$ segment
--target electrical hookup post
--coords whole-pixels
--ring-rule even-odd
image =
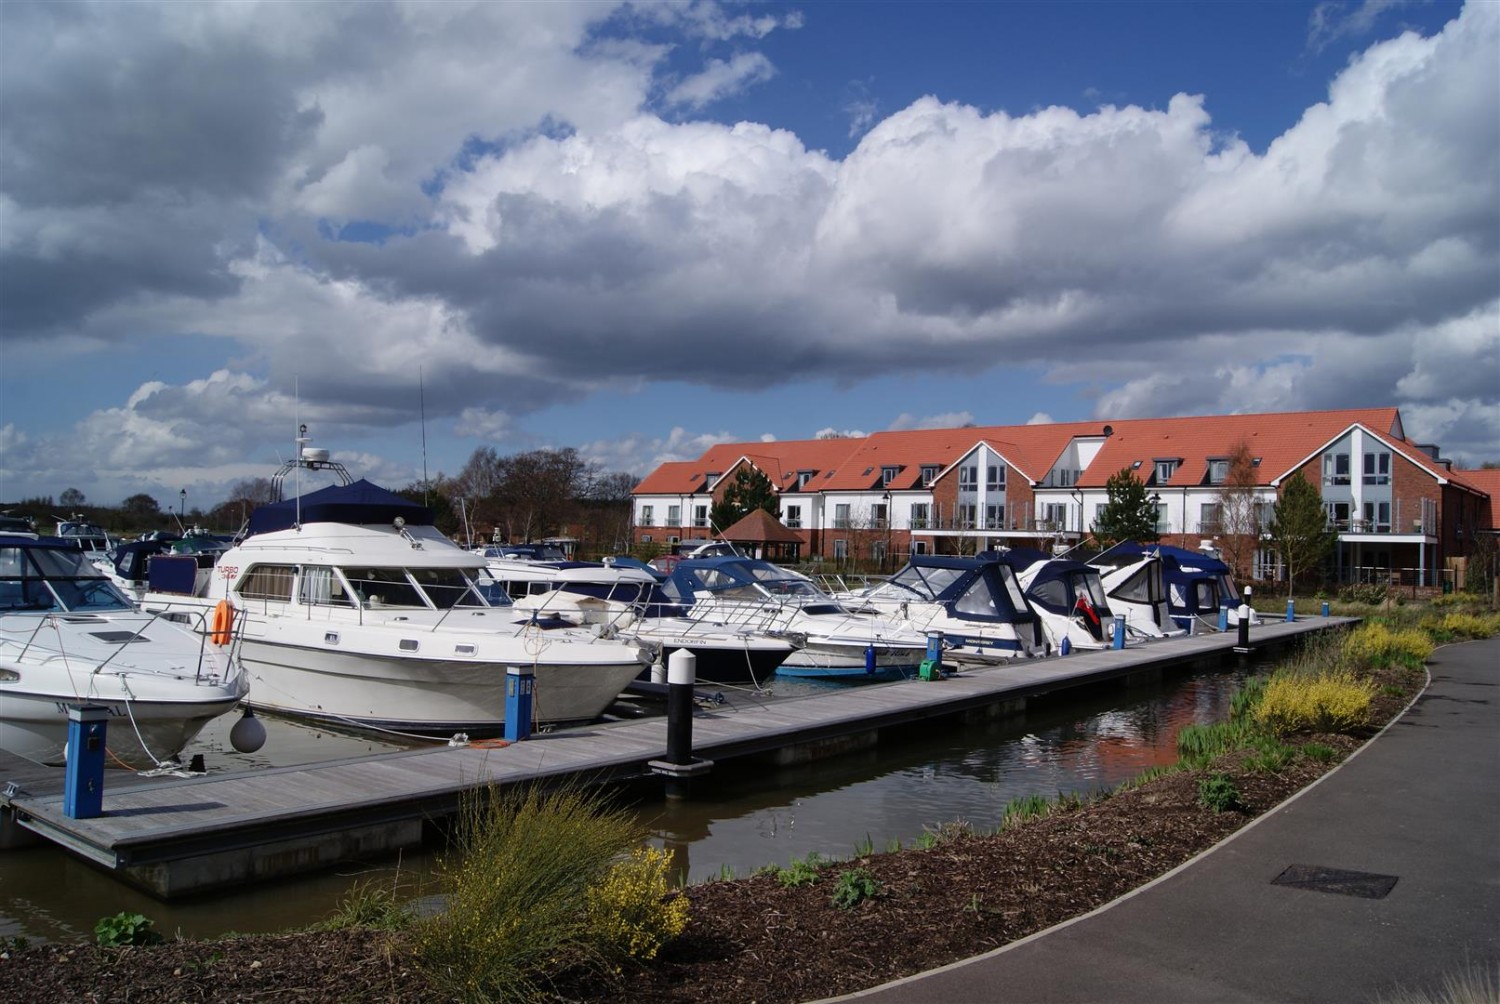
[[[692,754],[692,726],[694,710],[693,692],[697,658],[691,651],[680,649],[668,656],[667,741],[667,755],[665,760],[654,760],[647,763],[652,772],[666,778],[665,792],[668,799],[685,799],[689,796],[692,778],[707,773],[712,767],[714,761],[694,758]]]
[[[1253,588],[1247,585],[1243,591],[1243,601],[1238,610],[1238,630],[1237,643],[1232,650],[1241,657],[1242,661],[1248,659],[1254,650],[1250,645],[1249,632],[1252,609],[1250,603]]]
[[[75,819],[97,818],[102,814],[108,709],[94,705],[68,705],[68,716],[66,761],[64,783],[64,816]]]

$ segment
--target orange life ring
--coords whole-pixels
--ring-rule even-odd
[[[228,645],[232,638],[234,609],[228,600],[221,600],[216,606],[213,617],[210,638],[214,644],[222,646]]]

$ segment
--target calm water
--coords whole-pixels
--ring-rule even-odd
[[[1160,685],[1059,699],[1016,718],[961,729],[949,727],[814,764],[790,769],[717,771],[699,784],[693,800],[668,804],[650,786],[636,809],[658,842],[677,851],[677,865],[691,881],[748,873],[768,863],[784,864],[812,853],[845,858],[867,841],[880,851],[896,840],[908,846],[939,823],[961,819],[981,829],[994,829],[1011,799],[1028,795],[1086,794],[1112,787],[1151,766],[1175,761],[1175,737],[1183,726],[1222,718],[1243,673],[1224,671],[1176,677]],[[123,910],[144,913],[165,933],[208,938],[225,932],[274,932],[322,919],[360,882],[378,882],[411,895],[436,891],[434,851],[423,849],[388,862],[181,902],[161,903],[62,852],[45,848],[0,853],[0,937],[24,936],[34,942],[90,940],[96,920]],[[269,719],[265,749],[250,757],[232,752],[227,739],[233,716],[209,728],[188,752],[202,752],[209,771],[288,765],[402,748],[397,744]],[[805,691],[806,685],[777,684],[778,697]],[[725,688],[731,702],[766,699]]]

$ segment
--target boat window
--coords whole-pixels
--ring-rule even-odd
[[[1030,608],[1014,570],[1005,565],[999,565],[996,569],[1004,582],[1006,590],[1014,610],[1019,613],[1029,613]]]
[[[1151,586],[1151,571],[1156,566],[1148,565],[1143,567],[1134,574],[1130,576],[1114,591],[1113,595],[1125,602],[1140,603],[1152,603]]]
[[[477,607],[486,605],[474,588],[472,581],[459,568],[418,568],[410,570],[412,577],[434,606],[439,609],[450,609],[456,607]]]
[[[345,576],[364,606],[373,608],[384,607],[427,608],[428,604],[418,590],[413,586],[403,568],[369,568],[344,568]]]
[[[1217,611],[1219,605],[1215,580],[1197,580],[1193,583],[1196,600],[1196,610],[1201,611]]]
[[[1031,591],[1031,598],[1047,609],[1059,612],[1067,612],[1070,607],[1068,600],[1067,589],[1064,583],[1058,579],[1053,579],[1033,585]]]
[[[1102,612],[1108,609],[1107,600],[1098,575],[1085,570],[1074,570],[1069,577],[1074,595],[1086,596],[1094,607]]]
[[[236,593],[245,599],[272,600],[287,602],[291,600],[294,575],[294,567],[289,565],[256,565],[245,573],[235,588]],[[325,577],[329,570],[324,569]]]
[[[304,603],[312,605],[326,605],[348,607],[355,605],[343,581],[337,577],[333,568],[326,566],[303,566],[301,573],[301,582],[299,588],[299,598]]]
[[[955,612],[973,617],[993,619],[1001,616],[1001,612],[986,577],[978,576],[954,603]]]

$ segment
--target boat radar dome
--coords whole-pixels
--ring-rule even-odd
[[[312,464],[326,463],[330,458],[330,451],[325,448],[320,448],[304,447],[301,452],[302,461]]]

